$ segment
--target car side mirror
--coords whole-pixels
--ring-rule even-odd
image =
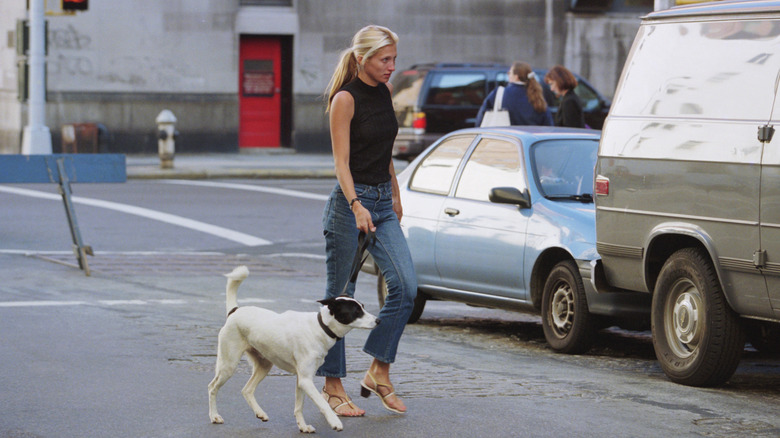
[[[489,197],[490,202],[501,204],[508,204],[517,205],[521,208],[531,208],[530,196],[527,189],[522,192],[516,188],[512,187],[497,187],[490,190]]]

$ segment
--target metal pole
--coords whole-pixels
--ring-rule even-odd
[[[33,154],[52,154],[51,132],[45,122],[45,91],[45,67],[46,63],[45,56],[45,41],[46,41],[44,16],[45,12],[44,0],[30,0],[30,35],[29,39],[30,47],[28,62],[29,62],[29,81],[28,124],[24,129],[22,145],[22,154],[28,155]]]
[[[545,28],[546,50],[546,66],[549,68],[558,63],[558,60],[554,59],[553,53],[554,41],[554,29],[553,0],[546,0],[545,5]],[[543,77],[538,79],[543,80]]]

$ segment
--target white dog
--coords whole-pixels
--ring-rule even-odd
[[[321,366],[328,351],[341,338],[353,328],[373,328],[380,322],[376,317],[366,312],[362,304],[352,298],[342,297],[318,301],[324,306],[317,312],[298,312],[288,311],[281,314],[262,308],[237,306],[237,291],[239,286],[248,275],[248,268],[240,266],[227,275],[226,297],[227,321],[219,333],[215,378],[208,384],[210,421],[221,425],[224,421],[217,411],[216,398],[218,390],[233,375],[244,352],[253,366],[253,373],[242,390],[242,394],[258,418],[268,422],[268,417],[258,404],[254,394],[256,388],[274,365],[297,376],[296,399],[294,413],[300,432],[311,433],[315,431],[314,427],[305,423],[302,413],[304,393],[312,399],[333,429],[339,431],[343,430],[343,424],[325,400],[318,392],[313,381],[316,370]]]

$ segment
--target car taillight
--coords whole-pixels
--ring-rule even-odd
[[[414,118],[412,124],[413,129],[415,134],[421,135],[425,133],[427,123],[426,116],[424,112],[418,112],[414,114]]]
[[[609,196],[609,185],[610,183],[609,178],[601,175],[598,175],[595,180],[595,191],[596,195],[605,196]]]

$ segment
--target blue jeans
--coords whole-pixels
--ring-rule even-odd
[[[396,214],[392,208],[392,184],[388,182],[376,186],[355,184],[356,193],[362,204],[371,214],[376,231],[376,240],[368,249],[377,265],[384,276],[388,286],[388,295],[378,317],[382,321],[371,332],[364,346],[364,352],[385,363],[394,363],[400,338],[412,311],[417,291],[417,281],[410,253]],[[326,298],[339,296],[349,280],[350,271],[358,243],[359,231],[356,226],[355,217],[341,188],[337,185],[332,192],[323,213],[323,225],[326,242],[327,270]],[[327,355],[324,363],[317,372],[317,376],[336,377],[346,377],[345,343],[343,339],[337,342]],[[349,284],[346,293],[350,296],[354,296],[355,284]]]

